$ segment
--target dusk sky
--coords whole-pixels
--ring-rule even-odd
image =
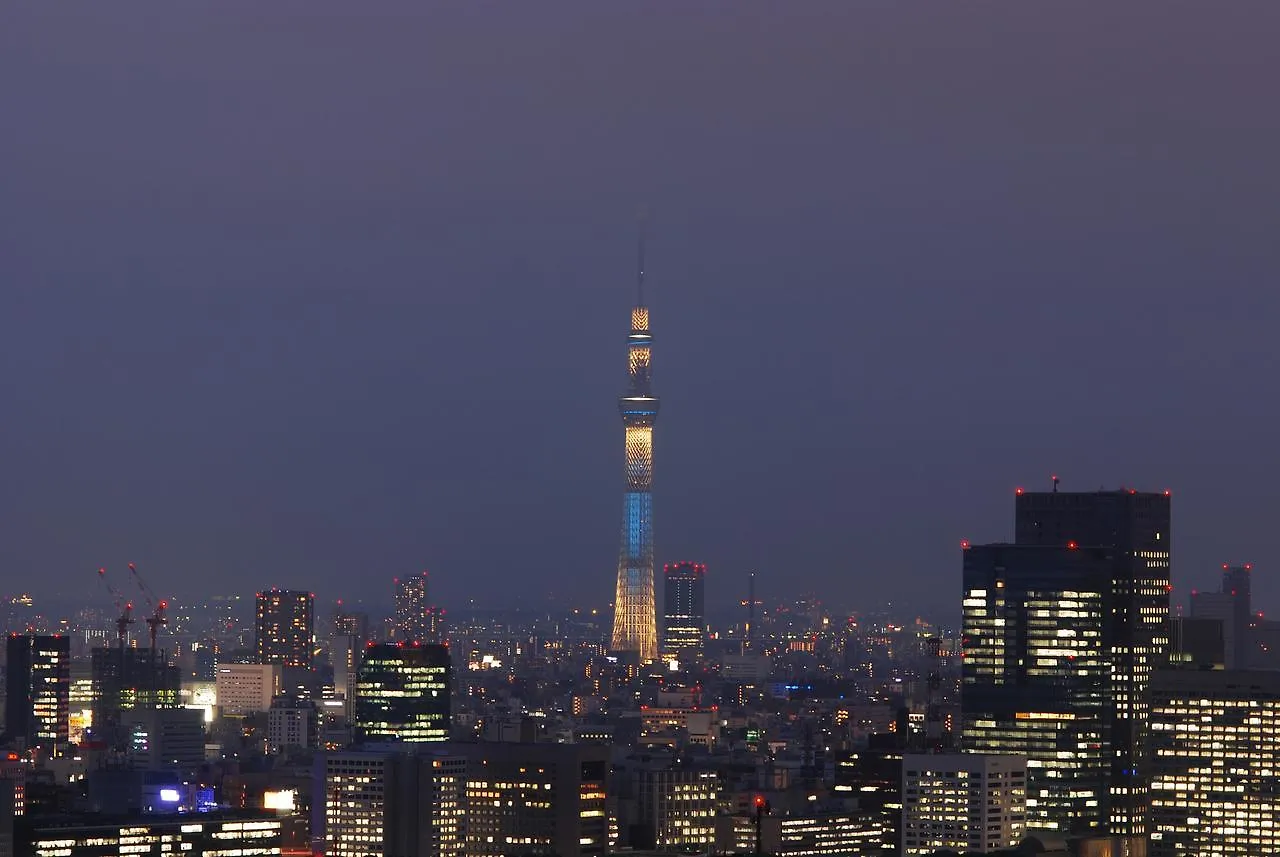
[[[1174,596],[1212,584],[1222,561],[1255,563],[1255,605],[1280,610],[1280,490],[1266,472],[1277,463],[1280,285],[1279,3],[986,3],[461,3],[300,1],[260,3],[4,3],[0,8],[0,592],[75,597],[96,587],[95,568],[135,561],[159,591],[185,598],[279,586],[387,602],[392,577],[427,568],[443,605],[607,604],[613,595],[623,488],[621,418],[638,209],[647,206],[655,388],[663,403],[654,441],[657,561],[705,561],[711,608],[742,596],[754,568],[766,599],[810,592],[844,610],[898,603],[950,617],[959,613],[960,542],[1011,539],[1014,489],[1126,487],[1174,491]]]

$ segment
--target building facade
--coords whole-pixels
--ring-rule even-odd
[[[409,643],[441,643],[440,614],[431,601],[428,574],[424,571],[405,578],[396,579],[394,596],[397,628],[400,640]]]
[[[664,600],[663,649],[672,654],[701,652],[705,635],[705,585],[706,565],[687,561],[664,566]]]
[[[268,710],[274,698],[282,692],[281,666],[273,664],[242,664],[228,663],[215,666],[215,691],[217,704],[224,715],[240,716]]]
[[[70,638],[62,635],[25,635],[13,634],[7,641],[5,720],[6,735],[9,740],[20,740],[26,748],[39,747],[50,753],[58,753],[69,741],[71,664]]]
[[[974,547],[964,550],[964,648],[962,702],[963,747],[973,751],[1025,754],[1029,768],[1028,815],[1032,827],[1130,837],[1144,836],[1146,815],[1145,734],[1148,683],[1153,670],[1169,657],[1169,577],[1171,505],[1170,494],[1123,490],[1085,493],[1018,492],[1015,505],[1015,544]]]
[[[507,857],[526,854],[556,855],[560,857],[589,857],[608,853],[609,835],[607,800],[610,748],[604,745],[581,744],[495,742],[457,745],[456,750],[469,758],[467,793],[468,804],[467,857]]]
[[[313,654],[316,642],[314,607],[314,595],[308,592],[273,589],[256,594],[255,635],[255,652],[259,663],[309,669],[313,666]]]
[[[1017,846],[1026,835],[1027,768],[1025,759],[1016,756],[967,753],[909,754],[903,758],[902,827],[902,855],[930,855],[942,849],[981,853]]]
[[[316,760],[312,827],[315,840],[322,845],[325,857],[400,857],[407,854],[423,857],[464,857],[466,850],[467,811],[466,802],[467,761],[464,757],[421,747],[413,749],[388,745],[319,754]]]
[[[1241,857],[1280,853],[1280,673],[1259,671],[1180,670],[1157,672],[1152,682],[1150,723],[1151,773],[1150,849],[1152,857]]]
[[[267,857],[281,854],[285,821],[273,814],[242,812],[188,816],[145,816],[111,823],[74,819],[43,821],[35,827],[21,830],[17,836],[17,853],[37,857],[115,857],[122,854],[139,855],[169,853],[235,857]]]
[[[612,651],[646,662],[656,659],[658,652],[654,582],[654,558],[652,492],[653,462],[653,429],[659,405],[651,386],[651,339],[648,308],[643,303],[643,262],[641,262],[639,299],[631,314],[631,330],[628,342],[628,386],[626,394],[619,398],[619,408],[624,424],[625,446],[625,489],[621,543],[617,571],[612,638]]]
[[[141,648],[93,648],[91,657],[92,694],[92,736],[97,740],[105,740],[117,749],[125,749],[129,738],[127,730],[122,727],[122,717],[125,712],[140,709],[178,707],[181,678],[178,668],[169,663],[165,652]]]
[[[450,694],[451,668],[448,648],[439,644],[372,644],[365,649],[358,672],[356,692],[356,727],[365,740],[390,740],[410,742],[448,741],[451,722]]]

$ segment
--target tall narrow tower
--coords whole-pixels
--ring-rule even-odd
[[[628,388],[626,394],[619,398],[619,407],[625,429],[625,466],[626,488],[616,589],[612,647],[615,652],[635,653],[642,662],[656,659],[658,646],[656,623],[652,510],[652,434],[659,403],[651,388],[651,341],[648,310],[644,301],[644,245],[641,239],[638,272],[638,301],[631,313],[631,329],[628,342]]]

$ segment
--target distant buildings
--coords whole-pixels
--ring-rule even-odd
[[[205,732],[202,711],[195,709],[170,707],[166,708],[132,708],[121,713],[121,726],[127,737],[127,756],[132,767],[139,770],[174,769],[188,771],[198,768],[204,761]]]
[[[1242,857],[1280,853],[1280,677],[1280,673],[1256,671],[1177,671],[1157,672],[1152,684],[1151,735],[1151,799],[1150,832],[1152,857],[1183,855]]]
[[[441,750],[387,746],[321,753],[316,759],[312,833],[326,857],[355,857],[413,855],[420,857],[467,857],[467,759]]]
[[[401,641],[409,643],[441,643],[440,614],[430,599],[428,575],[426,571],[395,580],[395,605],[397,630]]]
[[[971,751],[1026,755],[1029,775],[1028,826],[1075,832],[1098,831],[1120,836],[1144,835],[1147,791],[1144,772],[1147,687],[1152,671],[1165,662],[1169,651],[1169,592],[1170,498],[1168,493],[1142,493],[1126,490],[1089,493],[1018,493],[1015,512],[1015,545],[969,546],[964,552],[962,746]]]
[[[450,704],[451,669],[448,649],[442,645],[376,644],[367,647],[359,666],[356,693],[356,728],[366,740],[391,740],[411,742],[445,741],[449,738],[451,709]]]
[[[6,738],[20,741],[27,748],[39,747],[50,753],[59,753],[69,740],[70,687],[71,675],[70,638],[63,635],[13,635],[9,636],[7,644],[5,719]]]
[[[1250,669],[1258,659],[1254,655],[1255,646],[1251,597],[1251,581],[1252,565],[1233,566],[1223,564],[1221,589],[1217,592],[1192,592],[1190,599],[1190,618],[1202,620],[1215,620],[1221,623],[1225,657],[1224,661],[1226,669]]]
[[[902,855],[931,855],[943,848],[963,852],[985,852],[1019,845],[1026,833],[1026,760],[1016,756],[967,753],[909,754],[903,758]]]
[[[314,595],[308,592],[271,589],[256,594],[255,649],[258,662],[262,664],[274,664],[286,667],[309,669],[313,666],[313,654],[316,641],[314,618]]]
[[[269,710],[273,700],[282,690],[281,666],[273,664],[247,664],[226,663],[215,666],[215,684],[217,703],[223,714],[238,716]]]
[[[705,585],[706,565],[687,561],[664,566],[664,599],[663,650],[673,654],[702,652],[705,634]]]

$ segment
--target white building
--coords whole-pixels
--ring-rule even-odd
[[[217,703],[224,715],[245,715],[269,710],[273,699],[281,692],[281,666],[272,664],[241,664],[230,663],[216,665],[215,680]]]
[[[903,760],[902,855],[929,855],[940,849],[951,849],[962,852],[984,852],[1016,846],[1026,835],[1026,787],[1027,765],[1024,756],[967,753],[909,754]]]
[[[318,746],[320,726],[317,706],[312,700],[288,695],[282,695],[274,700],[268,712],[268,751],[272,753],[280,753],[292,748],[312,748]]]

